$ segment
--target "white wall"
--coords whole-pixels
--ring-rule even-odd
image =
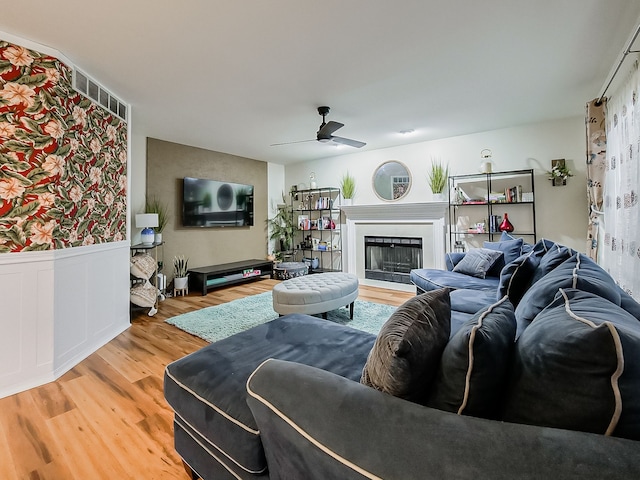
[[[428,170],[434,157],[450,165],[450,173],[454,175],[478,172],[481,161],[480,152],[484,149],[491,149],[494,171],[525,169],[535,169],[537,237],[545,237],[584,252],[586,244],[587,218],[585,136],[583,116],[497,130],[383,149],[351,153],[346,155],[285,166],[285,183],[287,192],[292,185],[302,183],[309,185],[309,174],[315,171],[317,184],[321,186],[339,186],[341,176],[347,170],[355,177],[357,184],[355,204],[374,204],[383,202],[375,195],[371,186],[372,175],[379,165],[388,160],[397,160],[405,164],[411,172],[413,182],[409,194],[398,203],[422,202],[431,200],[431,193],[427,184]],[[574,174],[565,187],[553,187],[544,172],[551,169],[551,159],[564,158]]]

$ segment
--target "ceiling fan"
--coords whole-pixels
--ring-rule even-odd
[[[318,113],[322,116],[323,120],[320,126],[315,140],[306,140],[294,142],[289,142],[273,144],[270,146],[275,146],[316,141],[325,143],[330,142],[347,145],[353,147],[360,148],[366,145],[367,143],[333,135],[334,132],[344,126],[344,124],[333,121],[326,122],[325,119],[331,108],[327,106],[322,106],[318,108]]]

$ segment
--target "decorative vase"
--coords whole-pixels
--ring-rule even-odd
[[[552,181],[554,187],[555,186],[562,186],[566,185],[566,179],[561,177],[554,177]]]
[[[507,213],[504,213],[504,218],[502,222],[499,227],[499,230],[502,231],[508,232],[512,232],[514,231],[514,227],[513,225],[509,220]]]
[[[161,244],[162,242],[162,233],[160,232],[156,232],[155,235],[155,243],[157,244]]]
[[[342,201],[342,205],[345,206],[351,206],[353,201],[351,198],[343,198]]]
[[[432,193],[432,201],[437,202],[444,202],[446,198],[444,193],[442,192],[438,193]]]

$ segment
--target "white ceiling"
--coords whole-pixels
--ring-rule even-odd
[[[270,144],[314,138],[321,120],[315,109],[323,104],[332,107],[328,119],[346,124],[334,134],[367,142],[368,150],[583,114],[585,103],[599,94],[640,18],[639,0],[451,0],[447,2],[428,0],[325,0],[321,1],[285,0],[242,1],[234,0],[194,0],[170,1],[114,0],[107,2],[33,0],[9,3],[1,8],[0,30],[56,49],[132,107],[135,134],[283,164],[355,152],[354,148],[313,142],[276,146]],[[397,133],[408,128],[416,131],[410,138]]]

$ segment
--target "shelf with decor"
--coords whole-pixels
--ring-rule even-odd
[[[166,276],[160,272],[163,270],[164,242],[155,242],[150,244],[142,243],[130,246],[131,257],[130,266],[130,298],[132,307],[143,308],[149,308],[148,316],[153,316],[158,310],[159,300],[164,300],[166,287]]]
[[[291,191],[291,206],[292,222],[294,226],[293,245],[293,261],[307,263],[310,273],[342,271],[342,246],[340,212],[338,205],[340,197],[340,189],[333,187],[322,187],[314,189]]]
[[[504,230],[516,237],[523,237],[527,242],[534,243],[537,239],[536,224],[534,174],[532,169],[449,176],[449,243],[450,251],[464,251],[469,248],[482,246],[483,241],[497,241]]]

